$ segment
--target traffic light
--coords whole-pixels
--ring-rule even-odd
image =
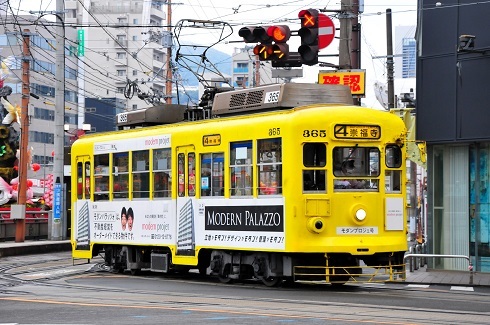
[[[318,63],[318,31],[319,27],[318,20],[318,11],[314,9],[308,9],[306,10],[301,10],[298,15],[301,20],[301,27],[297,34],[301,37],[301,46],[297,49],[301,57],[302,63],[308,65],[314,65]]]
[[[255,55],[258,55],[260,60],[266,61],[270,60],[275,61],[287,60],[289,55],[289,47],[286,43],[291,36],[290,28],[286,25],[275,25],[273,26],[252,26],[242,27],[239,31],[239,36],[241,36],[246,43],[259,43],[254,47],[253,51]]]
[[[273,54],[272,61],[283,61],[288,59],[289,55],[289,46],[287,43],[291,35],[290,28],[286,25],[278,25],[276,26],[270,26],[267,31],[267,34],[271,37],[275,44],[272,45],[272,56]]]
[[[242,27],[239,31],[239,36],[243,38],[245,43],[258,43],[260,42],[265,44],[270,43],[272,42],[272,38],[269,36],[267,32],[269,27],[267,26],[249,26],[245,27]]]

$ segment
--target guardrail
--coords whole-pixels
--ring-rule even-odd
[[[52,211],[26,211],[25,225],[26,227],[25,238],[33,240],[46,239],[48,238],[48,221]],[[16,225],[15,220],[10,218],[10,210],[0,210],[0,242],[15,240]]]
[[[412,247],[409,248],[409,254],[404,255],[404,261],[406,264],[406,260],[410,258],[410,272],[414,272],[414,268],[417,269],[419,261],[418,262],[417,258],[422,258],[420,262],[423,263],[421,266],[425,265],[427,261],[425,260],[428,258],[462,258],[467,260],[469,264],[468,269],[470,278],[469,279],[469,284],[473,285],[473,267],[469,256],[463,255],[456,255],[436,254],[414,253],[412,253]],[[421,246],[420,244],[416,246]]]

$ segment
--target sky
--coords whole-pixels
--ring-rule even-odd
[[[234,48],[240,48],[246,45],[238,35],[238,30],[244,26],[250,26],[280,24],[287,24],[292,31],[297,31],[300,27],[298,16],[299,10],[311,8],[331,10],[324,13],[332,18],[336,28],[341,27],[334,10],[340,10],[340,0],[315,1],[301,0],[266,1],[246,0],[172,0],[172,24],[176,25],[186,19],[222,21],[228,23],[233,30],[229,28],[225,29],[224,34],[232,34],[213,48],[233,55]],[[393,34],[396,26],[415,26],[417,15],[417,0],[364,0],[364,10],[359,19],[362,26],[361,39],[361,68],[366,70],[366,98],[362,101],[365,106],[380,108],[381,107],[374,94],[374,81],[386,82],[386,58],[372,58],[386,56],[386,9],[392,9]],[[193,42],[204,45],[219,40],[220,34],[219,30],[183,29],[180,34],[180,42]],[[30,10],[55,10],[56,0],[9,0],[13,9],[20,8],[20,13]],[[318,70],[329,70],[325,68],[303,66],[303,78],[295,80],[295,82],[316,82]],[[320,52],[320,54],[338,54],[338,39]],[[291,51],[295,51],[300,41],[299,36],[294,36],[288,43]],[[334,64],[338,64],[338,57],[327,57],[320,60]],[[394,55],[402,51],[393,44]],[[395,80],[395,90],[401,86],[397,84]],[[33,4],[36,4],[37,9],[33,9]],[[165,13],[168,5],[164,5]],[[338,29],[335,37],[339,37]],[[395,42],[395,34],[392,41]]]

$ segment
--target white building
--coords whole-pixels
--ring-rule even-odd
[[[236,88],[250,88],[261,85],[277,82],[277,80],[272,78],[272,69],[270,61],[259,61],[258,57],[252,53],[253,47],[246,47],[244,48],[235,48],[232,59],[232,86]]]
[[[165,95],[165,89],[166,71],[165,67],[167,48],[162,45],[168,42],[168,34],[164,33],[163,28],[166,15],[162,1],[152,0],[147,1],[139,0],[92,0],[81,3],[77,0],[65,0],[65,6],[66,12],[65,17],[66,23],[74,23],[93,26],[95,27],[83,27],[85,49],[81,67],[85,74],[79,89],[84,89],[85,97],[114,98],[123,99],[126,103],[126,110],[132,110],[146,107],[149,105],[139,98],[136,90],[132,98],[125,98],[124,91],[128,83],[128,79],[136,84],[142,93]]]

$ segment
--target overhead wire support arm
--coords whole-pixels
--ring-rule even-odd
[[[175,55],[175,60],[177,64],[194,74],[200,83],[207,87],[211,87],[211,80],[207,80],[204,74],[209,72],[221,78],[221,82],[226,83],[231,86],[227,79],[211,61],[207,58],[206,54],[209,49],[215,45],[221,42],[233,34],[233,27],[228,23],[220,21],[184,19],[178,21],[174,30],[174,33],[178,48]],[[186,44],[182,43],[182,31],[190,29],[190,28],[194,29],[217,30],[221,30],[217,40],[210,45]]]

